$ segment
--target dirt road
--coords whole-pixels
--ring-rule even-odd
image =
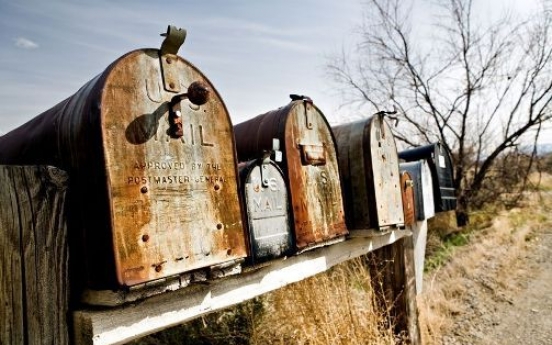
[[[552,345],[552,228],[536,230],[527,241],[529,245],[512,268],[510,280],[505,284],[492,275],[496,267],[500,262],[493,261],[484,264],[479,276],[465,281],[467,285],[467,292],[463,299],[467,305],[466,309],[454,316],[454,326],[450,333],[443,337],[442,343],[446,345],[471,344],[482,345],[516,345],[520,344],[531,345]]]
[[[552,229],[538,234],[534,241],[533,250],[526,258],[528,266],[528,274],[519,277],[521,290],[517,291],[510,302],[498,303],[492,317],[493,321],[491,326],[487,330],[485,336],[478,344],[495,344],[508,345],[512,344],[541,345],[552,345]]]

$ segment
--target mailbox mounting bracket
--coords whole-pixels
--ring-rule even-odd
[[[260,172],[261,178],[261,183],[264,189],[269,186],[269,178],[267,170],[267,166],[271,163],[271,156],[274,155],[274,162],[282,162],[282,153],[280,150],[280,142],[278,138],[273,138],[272,145],[272,150],[266,151],[261,160],[261,168]]]
[[[180,47],[184,43],[186,36],[186,30],[169,25],[166,33],[160,35],[166,37],[162,43],[159,54],[161,71],[165,91],[177,93],[180,92],[180,83],[178,65],[178,58],[177,53]]]

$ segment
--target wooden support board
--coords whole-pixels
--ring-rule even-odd
[[[372,286],[377,297],[377,305],[382,313],[388,317],[389,325],[393,326],[397,335],[401,338],[406,338],[406,343],[414,345],[422,344],[421,342],[416,301],[416,286],[414,262],[414,245],[412,236],[407,236],[390,245],[378,249],[374,251],[367,256],[368,264],[371,269]]]
[[[0,344],[12,345],[43,344],[69,345],[69,336],[67,319],[69,290],[68,285],[68,250],[66,225],[64,215],[65,192],[67,184],[67,173],[53,167],[19,166],[0,166]]]
[[[211,282],[207,285],[198,285],[152,297],[140,302],[102,310],[95,309],[74,311],[73,315],[75,340],[75,345],[107,345],[122,344],[141,337],[188,321],[211,312],[223,309],[312,276],[325,271],[338,264],[394,243],[404,237],[410,238],[411,232],[407,230],[395,230],[378,236],[356,237],[334,245],[315,249],[299,255],[276,261],[267,266],[238,275]]]
[[[409,229],[413,233],[414,253],[415,272],[416,280],[416,288],[417,294],[421,294],[423,287],[423,276],[425,264],[425,256],[427,239],[428,229],[428,220],[426,219],[424,220],[415,222]]]

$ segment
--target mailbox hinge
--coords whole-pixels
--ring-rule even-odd
[[[180,83],[178,67],[178,58],[177,54],[179,49],[184,42],[186,37],[186,30],[181,28],[176,28],[175,26],[169,25],[166,33],[160,35],[166,37],[162,43],[159,54],[161,71],[165,91],[177,93],[180,92]]]
[[[295,101],[299,100],[303,101],[305,113],[305,124],[306,128],[310,130],[314,128],[312,116],[309,111],[309,109],[308,104],[312,105],[313,103],[312,99],[310,97],[303,95],[294,94],[290,94],[291,101]]]

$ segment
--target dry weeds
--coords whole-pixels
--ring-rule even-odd
[[[256,326],[255,336],[250,343],[255,344],[283,344],[314,345],[341,344],[345,345],[376,344],[396,344],[392,328],[384,326],[385,317],[374,310],[374,298],[370,284],[370,277],[366,267],[359,258],[338,266],[324,274],[319,275],[271,293],[264,298],[265,311],[261,320]]]
[[[397,344],[391,327],[385,325],[386,317],[376,311],[369,273],[361,259],[355,259],[340,265],[325,273],[286,287],[264,296],[252,303],[203,318],[203,324],[191,322],[186,329],[174,336],[181,345],[183,337],[197,344],[218,344],[233,339],[232,344],[251,344],[256,345],[279,344],[316,345]],[[471,228],[468,244],[461,246],[452,246],[444,264],[440,264],[425,276],[424,292],[418,296],[419,319],[423,343],[428,345],[455,343],[446,339],[452,333],[478,332],[478,325],[458,323],[458,319],[482,319],[493,312],[482,307],[493,303],[477,303],[488,296],[496,301],[508,301],[510,297],[509,291],[514,293],[519,287],[512,276],[524,275],[523,257],[532,246],[532,239],[543,226],[552,227],[552,222],[548,215],[552,207],[552,176],[543,174],[540,178],[540,192],[528,194],[524,205],[519,208],[501,212],[496,217],[496,210],[481,211],[472,215],[475,225]],[[451,232],[445,229],[437,234],[429,232],[428,249],[439,248],[439,237],[457,234],[457,229]],[[171,344],[174,342],[155,339],[140,344]],[[229,323],[238,325],[214,330],[208,330],[214,325]],[[480,288],[489,292],[481,296],[474,296]],[[224,319],[230,315],[231,322]]]
[[[424,292],[418,298],[418,305],[420,312],[420,320],[423,343],[428,345],[448,343],[447,336],[451,334],[462,335],[469,332],[473,333],[482,332],[477,325],[472,324],[466,325],[457,319],[474,319],[488,316],[493,312],[478,304],[492,305],[494,303],[480,303],[485,297],[497,301],[508,301],[520,287],[516,285],[519,281],[511,277],[524,275],[524,264],[522,258],[526,256],[532,245],[532,238],[545,226],[551,227],[551,222],[548,216],[552,202],[552,197],[548,192],[526,194],[526,199],[521,207],[502,212],[493,219],[492,225],[486,228],[472,231],[468,245],[456,248],[449,262],[426,275],[424,283]],[[543,190],[549,189],[552,184],[552,177],[544,176],[541,180]],[[475,296],[483,288],[487,293]]]

